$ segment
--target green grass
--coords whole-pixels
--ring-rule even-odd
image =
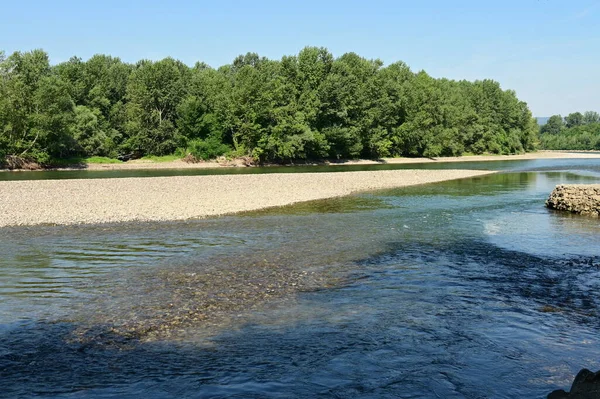
[[[107,164],[122,163],[122,161],[113,158],[97,156],[92,156],[94,157],[82,158],[82,162],[88,164],[102,164],[106,163]]]
[[[69,167],[73,166],[90,164],[109,163],[123,163],[115,158],[101,157],[96,156],[94,157],[75,157],[60,159],[52,159],[48,162],[47,166],[56,167]]]
[[[164,162],[170,162],[178,160],[179,160],[183,157],[176,155],[166,155],[162,156],[145,156],[140,159],[144,160],[148,160],[159,163]]]
[[[94,156],[90,157],[75,157],[60,159],[52,159],[47,164],[47,166],[58,168],[78,166],[90,164],[119,164],[124,162],[117,159],[108,157],[98,156]],[[181,156],[177,155],[166,155],[164,156],[145,156],[140,159],[159,163],[164,162],[169,162],[181,159]]]

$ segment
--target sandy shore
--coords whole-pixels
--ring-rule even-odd
[[[134,178],[18,181],[0,181],[0,226],[54,224],[109,223],[113,222],[181,220],[234,213],[290,204],[297,202],[321,199],[347,195],[355,192],[429,183],[475,176],[491,173],[484,171],[460,170],[400,170],[390,171],[331,173],[276,174]]]
[[[517,155],[482,155],[455,157],[427,158],[384,158],[380,160],[344,160],[337,162],[326,162],[321,164],[334,166],[339,165],[361,165],[384,164],[405,164],[428,163],[451,162],[497,161],[514,160],[549,159],[580,158],[600,158],[600,152],[574,152],[552,151],[541,151],[537,152]],[[241,161],[233,161],[226,163],[221,163],[214,161],[195,163],[187,163],[181,160],[166,162],[157,162],[141,160],[135,160],[124,163],[110,164],[88,164],[86,170],[119,170],[142,169],[200,169],[207,168],[240,167],[244,166]]]

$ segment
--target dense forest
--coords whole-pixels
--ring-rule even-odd
[[[578,112],[572,113],[564,118],[560,115],[555,115],[549,118],[546,124],[540,128],[540,138],[542,148],[553,150],[600,150],[600,114],[593,111],[582,113]]]
[[[499,83],[489,80],[470,82],[433,78],[424,72],[412,72],[406,64],[399,62],[386,66],[379,60],[369,60],[350,52],[336,58],[325,48],[305,47],[298,55],[272,60],[250,53],[237,57],[231,64],[214,69],[201,62],[190,67],[172,58],[155,61],[143,60],[131,65],[108,55],[96,55],[86,61],[76,57],[57,65],[50,65],[48,54],[41,50],[0,55],[0,160],[26,159],[46,165],[57,159],[97,156],[115,157],[126,152],[147,155],[192,154],[199,159],[213,158],[225,154],[232,157],[249,156],[258,162],[285,162],[309,159],[372,158],[391,156],[447,156],[488,153],[507,154],[533,150],[538,141],[538,128],[526,104],[518,99],[513,91],[501,89]]]

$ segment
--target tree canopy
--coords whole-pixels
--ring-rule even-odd
[[[600,150],[600,114],[593,111],[588,111],[584,113],[578,112],[569,114],[564,118],[560,115],[555,115],[549,118],[548,122],[540,128],[540,138],[542,148],[553,150]]]
[[[107,55],[96,55],[86,61],[76,57],[54,66],[49,65],[48,55],[42,50],[15,53],[7,57],[0,52],[0,161],[11,155],[46,163],[55,158],[98,155],[111,157],[130,152],[152,155],[192,152],[201,159],[229,153],[239,156],[250,156],[261,162],[284,162],[309,159],[403,156],[441,156],[488,153],[510,154],[534,150],[538,139],[538,129],[526,104],[518,99],[513,91],[503,90],[498,82],[486,80],[472,82],[433,78],[423,71],[414,72],[402,61],[385,66],[381,61],[366,59],[354,53],[348,53],[336,58],[325,48],[307,47],[295,55],[272,61],[253,52],[238,56],[231,64],[214,69],[201,62],[191,67],[171,58],[156,61],[142,60],[133,65]],[[567,116],[566,127],[597,123],[600,118],[596,112]],[[550,125],[558,132],[561,128],[554,119]]]

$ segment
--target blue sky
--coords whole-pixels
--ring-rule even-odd
[[[196,1],[116,0],[94,1],[55,0],[8,2],[3,3],[0,30],[0,49],[7,53],[42,48],[50,54],[52,63],[62,62],[75,55],[86,59],[96,53],[110,54],[132,63],[142,58],[155,59],[171,56],[191,65],[199,60],[216,67],[229,63],[239,54],[252,51],[271,58],[294,54],[307,45],[327,47],[336,57],[351,50],[367,58],[379,58],[387,64],[400,60],[405,62],[415,71],[423,69],[433,76],[472,80],[487,78],[498,80],[505,89],[513,89],[530,107],[535,116],[590,110],[600,111],[600,0],[436,0],[406,1],[400,0],[342,1],[312,0]]]

